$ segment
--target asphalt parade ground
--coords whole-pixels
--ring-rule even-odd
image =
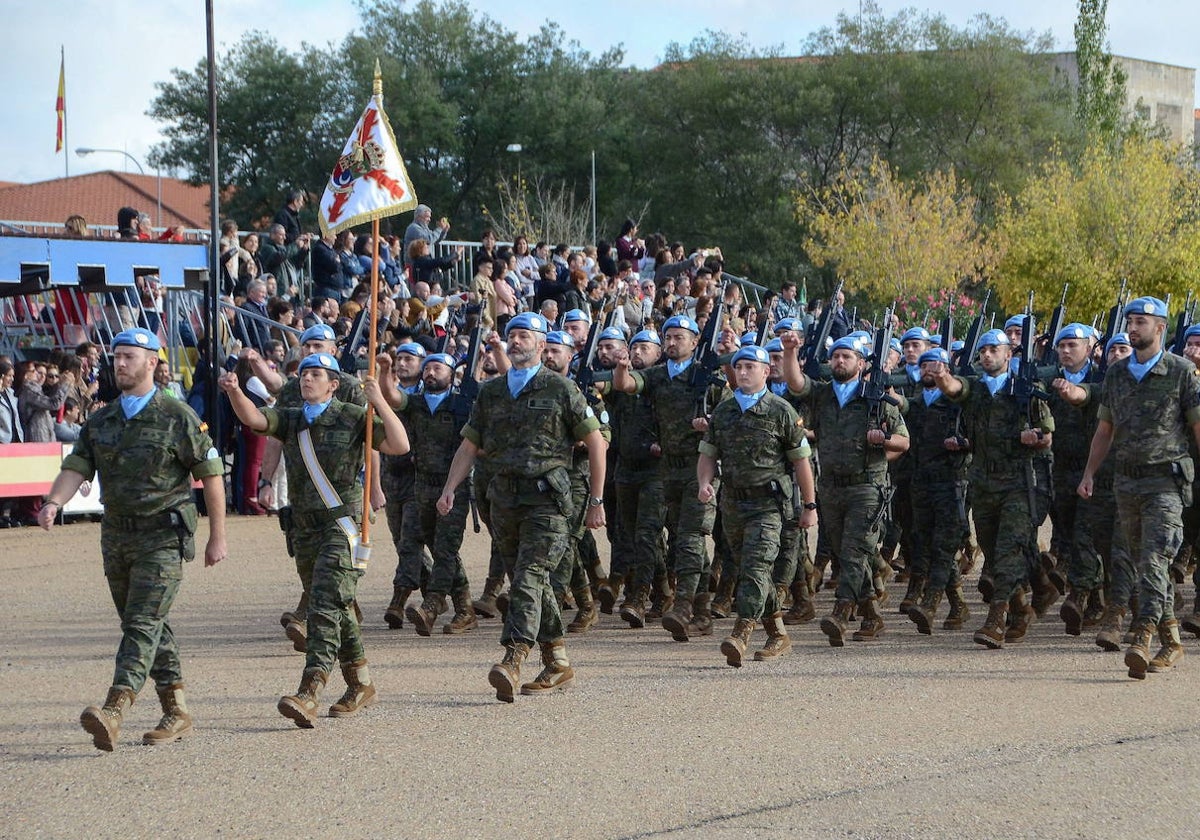
[[[278,696],[295,691],[304,661],[284,637],[277,616],[296,602],[298,585],[275,519],[231,517],[228,560],[214,568],[191,563],[170,618],[180,644],[195,735],[171,746],[142,747],[141,736],[161,715],[149,686],[127,716],[116,752],[99,753],[77,722],[83,707],[103,702],[120,633],[99,558],[99,525],[80,522],[45,533],[29,528],[0,533],[0,581],[5,617],[0,694],[0,827],[5,837],[217,837],[574,838],[943,837],[948,838],[1195,837],[1200,785],[1200,644],[1189,636],[1180,666],[1139,683],[1126,677],[1121,655],[1101,652],[1090,636],[1066,637],[1055,606],[1022,643],[989,652],[970,642],[985,613],[972,584],[967,591],[973,615],[962,631],[924,637],[895,609],[904,585],[892,583],[882,639],[830,649],[815,622],[790,630],[796,647],[779,661],[729,668],[718,648],[733,619],[719,620],[713,636],[678,644],[658,626],[634,631],[613,614],[584,636],[569,636],[568,652],[578,674],[574,688],[548,697],[518,697],[513,706],[496,702],[485,673],[501,655],[497,618],[467,636],[418,637],[408,624],[394,632],[382,622],[396,559],[382,516],[373,531],[373,564],[359,586],[366,649],[381,701],[353,719],[321,718],[315,730],[301,731],[275,711]],[[487,541],[469,531],[463,553],[476,596],[485,578]],[[342,679],[334,674],[323,698],[325,707],[342,693]],[[528,680],[539,670],[535,652],[521,673]],[[817,615],[829,612],[831,594],[820,593]]]

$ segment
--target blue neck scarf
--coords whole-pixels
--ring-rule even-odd
[[[410,386],[398,385],[399,390],[409,395],[415,395],[422,392],[422,383],[419,379],[418,382]]]
[[[678,362],[668,359],[667,362],[667,369],[670,377],[674,378],[687,369],[693,361],[693,357],[689,357],[686,361]]]
[[[783,396],[787,394],[788,388],[786,381],[782,382],[774,382],[768,383],[771,391],[778,396]]]
[[[920,364],[906,364],[905,367],[909,377],[912,382],[918,382],[920,379]]]
[[[835,380],[831,383],[835,394],[839,402],[840,407],[844,407],[857,393],[859,382],[857,378],[844,383],[840,383]]]
[[[995,396],[1000,389],[1005,385],[1009,377],[1009,370],[1003,373],[995,376],[985,374],[980,377],[980,381],[984,383],[988,388],[991,395]]]
[[[1136,353],[1129,357],[1128,368],[1130,372],[1139,383],[1144,377],[1159,361],[1163,355],[1161,348],[1159,352],[1145,363],[1138,363]]]
[[[733,395],[743,413],[754,406],[764,397],[767,392],[767,388],[766,387],[753,394],[745,394],[739,389],[733,391]]]
[[[1080,384],[1086,377],[1090,369],[1090,363],[1084,365],[1079,372],[1073,373],[1064,369],[1062,372],[1065,379],[1073,384]]]
[[[139,396],[122,394],[120,398],[120,402],[124,415],[127,420],[132,418],[142,411],[152,398],[155,392],[156,388],[152,388],[145,395]]]
[[[332,401],[332,399],[316,404],[311,404],[306,402],[303,406],[303,413],[308,423],[311,424],[328,408]]]
[[[526,385],[541,368],[541,362],[532,367],[524,369],[510,368],[507,373],[507,383],[512,397],[516,398],[521,391]]]
[[[434,393],[427,391],[423,391],[423,396],[431,414],[436,413],[438,408],[450,393],[448,389],[440,393]]]
[[[923,388],[923,396],[926,406],[930,406],[938,400],[943,395],[939,388]]]
[[[1020,363],[1020,357],[1015,355],[1010,358],[1009,370],[1014,373],[1019,371]]]

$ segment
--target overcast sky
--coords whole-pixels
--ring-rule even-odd
[[[157,0],[150,2],[75,0],[65,3],[5,0],[3,8],[10,23],[0,30],[0,78],[4,79],[0,131],[0,181],[34,182],[64,175],[64,154],[54,154],[55,112],[60,46],[65,47],[70,174],[132,167],[120,153],[78,157],[73,150],[80,146],[122,149],[145,163],[148,150],[158,140],[157,125],[144,114],[155,94],[154,82],[168,79],[172,67],[192,68],[205,52],[204,0]],[[586,0],[525,1],[469,0],[471,6],[523,35],[532,34],[549,18],[595,54],[621,43],[629,66],[653,67],[670,41],[687,43],[708,28],[743,34],[756,46],[778,45],[795,53],[809,32],[834,23],[838,5],[798,0]],[[355,25],[357,10],[349,0],[215,0],[218,53],[250,29],[266,29],[285,45],[338,43]],[[1111,0],[1108,15],[1111,49],[1117,54],[1190,67],[1200,64],[1200,5],[1193,0]],[[1009,0],[987,4],[950,0],[910,3],[881,0],[880,5],[889,16],[905,6],[940,12],[959,27],[980,11],[1002,17],[1017,29],[1052,33],[1057,50],[1072,50],[1077,3],[1070,0]],[[857,3],[840,6],[854,14]]]

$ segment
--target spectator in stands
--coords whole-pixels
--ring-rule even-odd
[[[809,302],[805,314],[802,321],[803,326],[806,332],[820,317],[823,309],[823,299],[819,298],[815,298]]]
[[[558,274],[558,267],[553,261],[539,266],[539,279],[535,287],[535,303],[540,308],[546,299],[553,299],[556,303],[560,312],[566,312],[565,295],[571,287],[569,276],[560,278]]]
[[[552,298],[548,298],[542,302],[539,313],[545,317],[549,323],[556,324],[558,320],[560,312],[558,304],[556,300]]]
[[[86,219],[81,215],[77,214],[73,214],[66,219],[64,224],[65,232],[67,236],[78,238],[90,237],[90,233]]]
[[[533,251],[533,256],[539,267],[548,263],[552,260],[549,244],[543,241],[539,241],[536,245]]]
[[[837,306],[836,314],[831,320],[830,337],[835,341],[843,337],[856,329],[851,320],[851,313],[846,310],[844,291],[838,290],[836,300],[832,302]]]
[[[341,260],[336,247],[336,238],[329,234],[316,240],[312,247],[312,264],[314,293],[327,297],[340,304],[344,298],[346,287],[346,281]]]
[[[503,334],[509,320],[518,313],[518,301],[517,290],[509,276],[509,265],[513,258],[510,253],[508,262],[500,258],[494,261],[492,274],[495,297],[494,311],[495,315],[495,328]]]
[[[784,281],[781,286],[779,295],[774,304],[774,314],[776,322],[788,318],[800,318],[804,312],[804,307],[797,298],[797,287],[795,282],[789,281]]]
[[[297,318],[294,306],[291,302],[282,298],[269,298],[267,306],[267,312],[272,321],[276,322],[283,327],[297,328]],[[296,334],[288,330],[272,326],[270,330],[271,340],[265,343],[264,347],[274,344],[278,344],[285,350],[298,346],[298,338]]]
[[[565,243],[561,243],[555,246],[551,257],[551,261],[555,267],[559,282],[565,282],[569,280],[569,273],[571,268],[570,259],[572,255],[570,246]]]
[[[497,257],[496,250],[496,245],[497,239],[493,230],[488,228],[483,231],[481,238],[481,243],[480,247],[476,252],[473,258],[473,267],[477,274],[479,266],[484,262],[495,262]]]
[[[450,257],[442,259],[431,256],[429,243],[423,239],[418,239],[412,243],[408,250],[408,257],[412,270],[411,277],[418,283],[424,282],[428,285],[433,278],[435,271],[449,271],[460,260],[464,250],[462,246],[456,246]],[[414,287],[413,293],[417,294]]]
[[[138,241],[150,241],[153,237],[153,229],[151,217],[145,212],[139,212],[138,217]]]
[[[538,276],[539,261],[530,250],[527,238],[524,234],[519,234],[514,238],[513,251],[516,261],[516,269],[521,278],[522,288],[520,295],[525,301],[527,306],[532,305],[535,294],[535,286]]]
[[[638,231],[637,223],[632,219],[626,219],[622,226],[621,233],[616,242],[617,260],[626,259],[635,264],[646,255],[646,243],[637,237]]]
[[[221,269],[222,294],[232,295],[236,298],[244,296],[245,292],[245,286],[239,283],[240,273],[240,259],[242,250],[238,237],[238,226],[234,220],[226,219],[221,224],[221,235],[219,241],[219,257]]]
[[[266,516],[268,512],[257,500],[260,476],[266,445],[266,436],[257,435],[239,424],[236,439],[235,471],[233,487],[238,489],[236,504],[238,512],[243,515]],[[271,397],[263,382],[254,374],[249,359],[241,358],[237,363],[235,370],[240,388],[257,407],[261,408],[269,404]]]
[[[345,287],[350,288],[361,280],[368,277],[369,267],[364,267],[354,249],[355,239],[353,232],[349,230],[344,230],[335,235],[334,246],[341,264]]]
[[[73,443],[78,440],[82,422],[82,417],[78,403],[72,397],[67,397],[60,413],[61,417],[55,422],[55,441],[62,443]]]
[[[331,326],[338,316],[338,301],[320,294],[313,296],[310,302],[309,312],[304,316],[303,323],[304,330],[321,323]]]
[[[127,206],[121,208],[118,212],[117,221],[118,237],[123,240],[134,241],[138,239],[138,210]]]
[[[25,442],[42,443],[54,441],[54,419],[59,409],[64,403],[70,389],[70,380],[62,378],[57,366],[49,366],[41,362],[27,362],[22,365],[21,377],[16,387],[19,413]]]
[[[280,224],[273,224],[268,230],[268,240],[259,244],[260,260],[263,272],[273,274],[284,289],[299,288],[301,275],[309,256],[311,238],[310,234],[301,234],[290,244],[285,241],[286,233],[284,226]]]
[[[284,237],[283,244],[289,245],[297,241],[301,235],[301,228],[299,213],[305,202],[305,192],[294,189],[287,194],[287,200],[285,204],[275,215],[273,222],[284,228]]]
[[[0,360],[0,444],[19,443],[25,440],[18,407],[18,398],[13,388],[15,376],[15,368],[9,360]]]
[[[494,268],[494,262],[485,260],[477,264],[470,288],[472,304],[477,304],[480,308],[480,322],[485,328],[494,329],[496,322],[496,314],[497,295],[492,276]]]
[[[444,238],[450,229],[450,225],[447,219],[443,218],[438,222],[436,229],[431,228],[432,211],[429,206],[421,204],[415,208],[413,221],[406,230],[403,245],[403,253],[408,254],[413,242],[419,239],[426,241],[429,245],[432,253],[433,246]]]
[[[386,240],[381,237],[378,242],[379,258],[379,276],[381,280],[389,289],[395,289],[402,280],[400,276],[400,268],[392,257]],[[368,234],[360,234],[354,241],[353,250],[363,268],[364,276],[369,278],[372,268],[375,249],[372,243],[372,237]]]
[[[160,359],[156,365],[154,376],[154,382],[157,388],[167,396],[183,401],[185,397],[181,386],[172,375],[170,367],[167,361]]]
[[[596,244],[597,264],[598,271],[608,277],[616,277],[618,272],[618,260],[615,258],[612,246],[607,240],[601,240]],[[628,261],[632,266],[632,261]]]
[[[569,274],[570,286],[564,294],[563,299],[564,312],[577,309],[587,312],[591,311],[587,295],[588,277],[581,269],[572,269]]]
[[[164,310],[166,293],[158,275],[135,276],[135,283],[139,296],[139,312],[137,318],[138,325],[153,332],[158,333],[162,325],[162,314]]]
[[[246,317],[239,314],[237,336],[244,347],[250,347],[262,354],[265,345],[272,337],[268,321],[272,319],[267,307],[267,296],[266,283],[261,280],[254,280],[247,286],[247,296],[240,308],[254,317]]]

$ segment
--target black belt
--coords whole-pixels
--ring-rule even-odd
[[[886,478],[885,474],[875,477],[867,473],[841,475],[822,473],[819,480],[820,485],[831,488],[840,488],[875,483],[883,483]]]
[[[103,519],[103,525],[118,530],[131,532],[175,529],[182,520],[178,511],[173,510],[150,516],[123,516],[105,512]]]
[[[1132,479],[1161,478],[1169,478],[1175,474],[1175,462],[1166,462],[1147,464],[1143,463],[1135,464],[1118,464],[1115,471],[1124,477]]]
[[[520,494],[533,492],[542,493],[550,492],[551,488],[549,482],[543,477],[534,478],[502,475],[498,475],[491,478],[491,483],[502,489],[506,489],[510,494]]]
[[[695,466],[696,462],[696,456],[663,456],[662,461],[667,467],[679,468],[691,466]]]
[[[777,494],[775,487],[768,483],[768,484],[745,488],[735,488],[731,487],[727,484],[724,485],[723,492],[731,499],[737,501],[746,501],[773,497]]]
[[[343,516],[351,515],[346,506],[342,505],[335,508],[310,511],[292,511],[292,522],[295,527],[304,528],[321,528],[333,523]]]

